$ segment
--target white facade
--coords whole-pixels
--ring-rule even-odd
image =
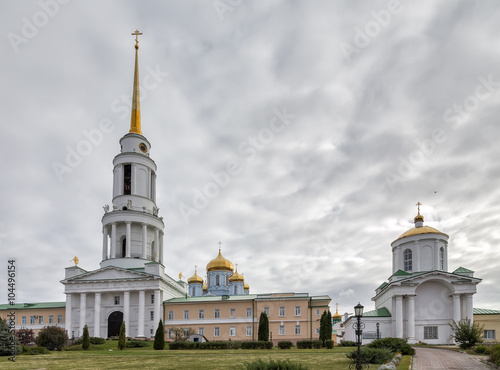
[[[365,324],[364,335],[364,342],[368,342],[377,337],[376,324],[379,324],[379,337],[396,337],[406,339],[411,343],[425,342],[431,344],[454,344],[449,324],[453,320],[458,321],[466,318],[473,319],[473,296],[481,279],[472,277],[474,272],[461,267],[452,272],[448,272],[448,235],[430,227],[423,226],[423,217],[419,214],[415,219],[415,227],[407,231],[391,244],[393,257],[393,273],[386,282],[376,289],[376,295],[372,299],[375,303],[375,311],[367,312],[361,321]],[[355,340],[353,324],[355,318],[351,317],[344,324],[344,340]]]

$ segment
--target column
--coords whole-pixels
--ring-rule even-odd
[[[163,245],[164,237],[163,239],[164,233],[162,232],[160,232],[160,236],[159,251],[159,261],[162,265],[163,263]]]
[[[458,323],[461,319],[461,309],[460,294],[454,294],[452,295],[453,303],[453,320]]]
[[[131,194],[133,195],[137,194],[136,177],[136,164],[134,163],[132,163],[131,170]]]
[[[414,249],[413,262],[413,272],[420,272],[421,270],[421,266],[420,261],[421,263],[420,256],[420,246],[419,241],[415,241]]]
[[[473,321],[473,295],[471,294],[466,294],[466,318],[468,318],[471,320],[471,324]]]
[[[159,229],[157,228],[155,228],[155,234],[154,232],[155,238],[155,251],[152,251],[153,255],[154,261],[158,261],[159,257],[159,253],[158,255],[159,249]],[[154,255],[156,251],[156,257],[155,259]]]
[[[65,318],[65,329],[69,338],[72,338],[71,328],[72,314],[71,316],[72,310],[72,295],[69,293],[67,293],[66,296]]]
[[[124,301],[123,305],[124,309],[124,320],[126,331],[126,336],[129,336],[130,332],[129,326],[130,320],[130,296],[130,292],[128,291],[124,291]]]
[[[396,296],[396,337],[399,338],[403,338],[403,307],[402,296]]]
[[[107,253],[108,247],[108,230],[107,226],[103,226],[103,247],[102,256],[102,260],[106,260],[108,255],[108,251]]]
[[[435,270],[439,270],[439,241],[436,239],[434,242],[434,254],[433,269]]]
[[[76,335],[81,336],[83,333],[83,328],[85,324],[86,314],[86,293],[81,293],[80,296],[80,316],[79,329],[79,333]]]
[[[111,231],[111,241],[110,239],[111,245],[110,250],[111,258],[116,258],[116,223],[112,223],[111,226],[112,226]]]
[[[100,337],[100,319],[101,299],[101,293],[96,292],[95,295],[94,316],[94,335],[92,336],[99,337]]]
[[[126,223],[126,257],[130,257],[131,255],[131,223],[132,222],[128,221]]]
[[[156,330],[158,326],[160,319],[160,308],[162,305],[161,299],[160,296],[160,290],[155,290],[154,293],[154,317],[153,326],[154,330]]]
[[[146,259],[147,241],[147,224],[143,223],[142,226],[142,258],[145,259]]]
[[[145,292],[146,291],[143,290],[139,291],[138,314],[138,337],[145,337],[144,333],[145,313]]]
[[[415,341],[415,296],[409,294],[408,299],[408,316],[407,314],[408,322],[408,329],[407,327],[408,332],[407,335],[409,340],[411,340]]]

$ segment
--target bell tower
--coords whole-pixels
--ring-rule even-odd
[[[138,36],[143,34],[136,30],[132,35],[136,35],[135,52],[135,62],[133,88],[131,120],[129,132],[120,139],[121,151],[113,160],[113,187],[112,210],[107,204],[104,208],[105,213],[102,219],[103,231],[103,245],[101,267],[112,266],[127,268],[143,268],[145,263],[156,262],[163,264],[163,236],[164,224],[162,218],[158,216],[159,209],[156,205],[156,174],[157,166],[150,156],[151,143],[143,136],[141,128],[139,83],[138,51],[139,47]]]

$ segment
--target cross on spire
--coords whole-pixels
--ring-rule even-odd
[[[197,265],[195,265],[195,275],[197,272]]]
[[[219,243],[219,252],[221,249],[222,242],[219,241],[218,245]]]
[[[138,42],[139,44],[138,37],[140,35],[142,35],[142,33],[141,33],[136,29],[137,30],[133,33],[131,33],[131,35],[135,35],[136,36],[135,40],[136,42],[135,47],[138,48]]]
[[[418,215],[420,215],[420,206],[422,205],[419,201],[416,205],[418,210]]]

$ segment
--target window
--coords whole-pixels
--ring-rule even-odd
[[[150,320],[153,321],[154,321],[154,311],[150,311]]]
[[[246,336],[251,336],[252,334],[252,328],[251,326],[247,326],[246,329]]]
[[[442,246],[440,249],[439,260],[439,264],[440,268],[438,269],[443,270],[444,270],[444,249]]]
[[[424,339],[438,339],[438,327],[436,326],[424,326]]]
[[[169,311],[168,314],[168,320],[174,320],[174,311]]]
[[[151,304],[152,304],[156,303],[154,301],[154,294],[152,294],[151,297]]]
[[[315,329],[315,334],[318,335],[320,334],[320,329],[318,328]]]
[[[219,337],[219,327],[215,327],[214,330],[214,337]]]
[[[295,325],[295,333],[296,335],[300,335],[301,333],[301,329],[300,325]]]
[[[201,327],[199,328],[198,329],[198,334],[203,336],[204,334],[204,329],[205,328]]]
[[[316,309],[315,312],[316,316],[319,316],[320,314],[320,309]]]
[[[173,338],[174,336],[173,329],[168,329],[168,336],[169,338]]]
[[[35,324],[35,316],[30,316],[30,324]]]
[[[237,286],[235,285],[233,290],[233,294],[236,295],[237,295]]]
[[[410,249],[406,249],[403,254],[404,264],[404,271],[412,271],[412,252]]]
[[[150,335],[153,336],[153,329],[150,329]]]
[[[230,318],[235,318],[235,308],[231,308],[230,311]]]
[[[295,316],[301,316],[301,306],[295,306]]]
[[[225,284],[227,287],[228,283],[228,276],[226,275],[224,276],[225,280]]]
[[[26,325],[26,316],[22,316],[22,325]]]
[[[189,335],[189,328],[184,328],[183,330],[183,334],[184,338],[187,338]]]
[[[268,317],[269,315],[269,307],[264,307],[263,313],[264,312]]]
[[[220,318],[220,311],[219,309],[215,309],[214,314],[214,318]]]
[[[363,331],[362,336],[363,339],[377,339],[377,332],[367,332]]]
[[[219,286],[220,284],[220,276],[218,275],[216,275],[216,280],[215,278],[216,284],[216,286]]]
[[[184,319],[187,320],[189,319],[189,310],[184,310]]]
[[[196,296],[196,290],[194,286],[192,287],[191,288],[191,294],[189,295],[193,296],[191,297]]]
[[[53,324],[54,322],[54,316],[53,315],[49,315],[49,324]]]
[[[131,194],[131,164],[125,164],[124,167],[124,194]]]
[[[201,310],[200,308],[199,313],[199,319],[204,319],[204,310]]]
[[[125,237],[122,241],[122,246],[121,257],[124,258],[126,257],[126,239]]]
[[[284,317],[285,315],[285,308],[284,306],[280,306],[279,311],[279,315],[280,317]]]
[[[38,319],[38,324],[43,324],[43,316],[39,316]]]
[[[483,335],[484,339],[493,339],[494,341],[495,337],[495,330],[484,330],[484,334]]]
[[[280,325],[279,330],[279,335],[285,335],[285,327],[284,325]]]
[[[114,303],[115,305],[119,305],[120,303],[120,296],[115,296],[114,299]]]
[[[252,308],[247,308],[246,311],[246,317],[252,317]]]
[[[62,315],[58,315],[57,318],[57,322],[58,324],[62,324],[63,320],[62,322]]]
[[[236,334],[236,327],[230,327],[230,336],[235,336]]]

